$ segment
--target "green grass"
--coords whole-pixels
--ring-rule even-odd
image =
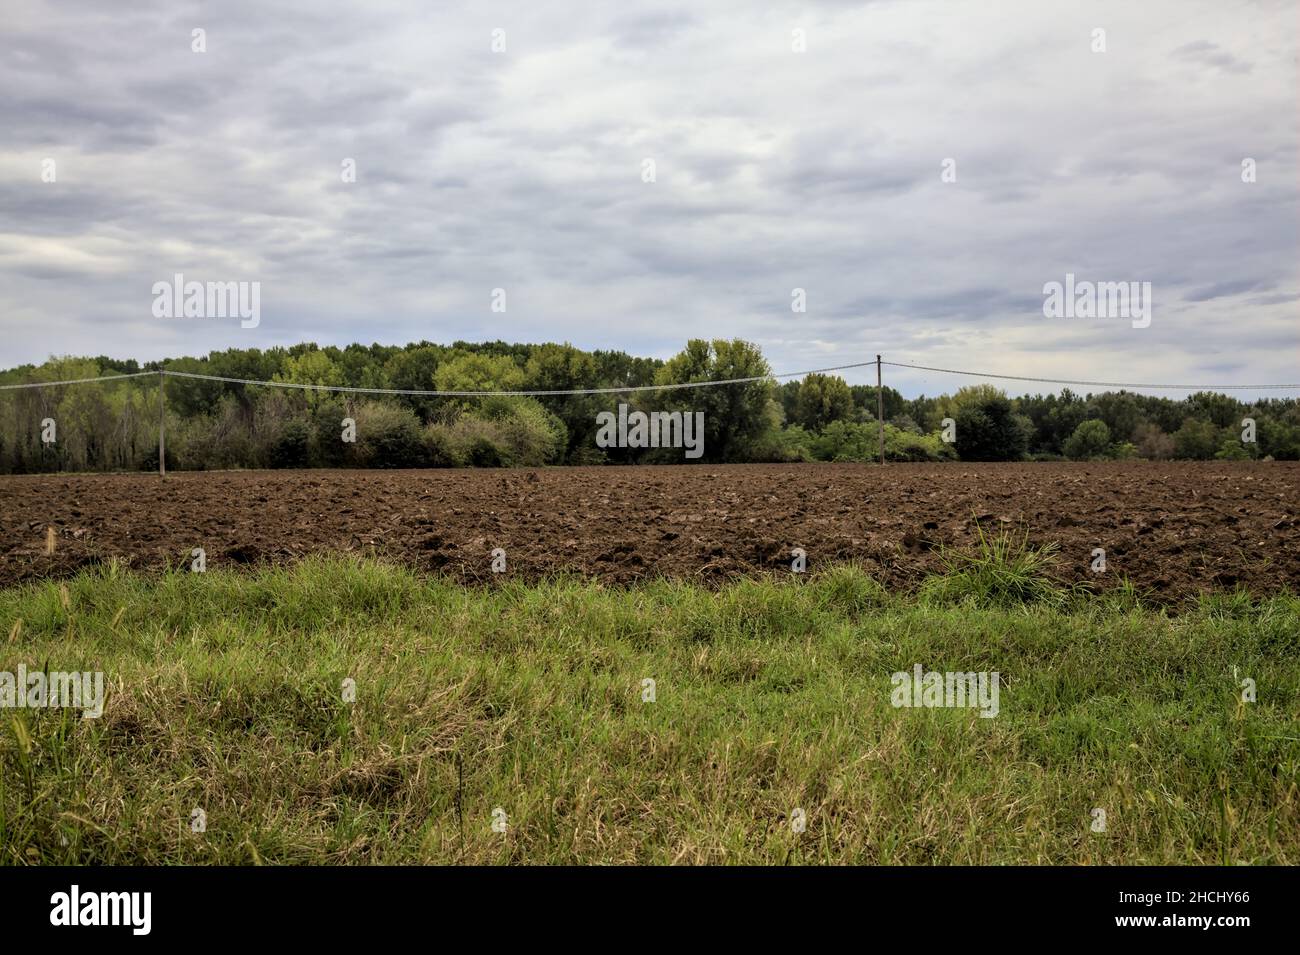
[[[1300,864],[1300,600],[1227,595],[1175,616],[1139,603],[1058,592],[1012,548],[994,562],[962,563],[914,596],[891,595],[853,566],[798,579],[741,581],[718,590],[664,581],[621,590],[575,579],[471,588],[378,563],[326,559],[252,572],[138,576],[110,567],[72,579],[0,592],[0,667],[104,671],[106,712],[94,721],[65,710],[0,709],[0,861],[12,864],[155,863],[1051,863]],[[919,663],[927,669],[1000,672],[1000,715],[988,720],[967,709],[894,709],[889,675]],[[1241,677],[1257,682],[1257,702],[1239,701]],[[1107,831],[1090,832],[1092,808],[1106,809]],[[192,809],[206,812],[206,832],[191,832]],[[656,701],[642,702],[642,679],[656,680]],[[507,813],[506,833],[491,830],[495,807]],[[806,832],[791,831],[794,808],[806,811]],[[356,680],[355,703],[342,701],[343,679]]]

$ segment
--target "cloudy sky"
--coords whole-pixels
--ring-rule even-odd
[[[874,358],[1012,374],[1155,382],[1291,382],[1300,379],[1300,277],[1297,273],[1297,12],[1292,0],[1033,0],[756,3],[528,2],[45,2],[6,0],[0,51],[0,367],[71,353],[152,359],[230,347],[455,339],[558,340],[667,358],[690,337],[744,337],[759,344],[777,372]],[[152,284],[179,272],[194,281],[260,281],[262,322],[248,330],[232,319],[154,318]],[[1121,319],[1044,318],[1043,286],[1070,273],[1094,281],[1150,281],[1155,299],[1148,329]],[[909,394],[954,389],[963,379],[890,369],[890,381]],[[506,289],[506,313],[491,311],[493,288]],[[806,290],[807,312],[791,312],[794,288]],[[1254,159],[1256,182],[1242,182],[1242,160]],[[205,30],[206,52],[193,52],[193,30]],[[356,182],[343,182],[343,160],[355,160]],[[944,160],[955,160],[956,181],[943,182]]]

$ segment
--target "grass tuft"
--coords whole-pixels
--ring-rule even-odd
[[[1005,608],[1038,604],[1061,609],[1070,601],[1071,593],[1050,576],[1056,557],[1056,545],[1052,543],[1039,547],[1029,544],[1027,528],[1016,535],[1005,529],[994,535],[988,534],[977,521],[978,542],[973,553],[944,548],[939,555],[946,572],[926,581],[921,588],[921,599],[937,603],[966,603],[985,608]]]

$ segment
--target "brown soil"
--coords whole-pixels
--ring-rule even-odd
[[[492,548],[505,549],[509,576],[531,579],[568,570],[616,583],[657,575],[715,581],[734,575],[788,570],[794,546],[806,550],[809,572],[833,562],[858,561],[889,586],[909,586],[940,567],[940,546],[969,547],[979,528],[1027,530],[1031,543],[1060,545],[1058,575],[1065,580],[1106,587],[1124,576],[1163,601],[1240,586],[1257,593],[1300,590],[1300,465],[1289,463],[1105,463],[1101,464],[781,465],[564,468],[543,470],[210,472],[170,474],[0,476],[0,585],[63,575],[112,558],[145,570],[189,563],[191,547],[204,547],[209,569],[288,560],[316,552],[374,553],[467,580],[489,580]],[[1104,577],[1090,571],[1093,548],[1105,548],[1108,567]],[[47,525],[56,530],[55,554],[45,554]]]

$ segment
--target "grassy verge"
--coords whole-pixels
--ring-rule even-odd
[[[0,592],[0,669],[103,670],[108,700],[99,720],[56,709],[0,709],[0,863],[1300,863],[1300,600],[1221,597],[1174,618],[1126,599],[1082,599],[1002,580],[982,565],[960,566],[913,597],[894,597],[849,566],[804,579],[739,582],[718,592],[667,581],[624,590],[576,580],[470,589],[378,563],[318,560],[247,574],[136,576],[110,567],[74,580]],[[982,719],[974,709],[893,708],[890,675],[921,663],[927,670],[998,671],[1001,682],[999,715]],[[1257,701],[1241,702],[1241,679],[1256,682]],[[1092,832],[1094,808],[1106,810],[1105,832]],[[803,833],[790,826],[796,807],[807,817]],[[205,832],[191,831],[196,808],[204,810]],[[344,680],[355,680],[355,702],[344,702]]]

